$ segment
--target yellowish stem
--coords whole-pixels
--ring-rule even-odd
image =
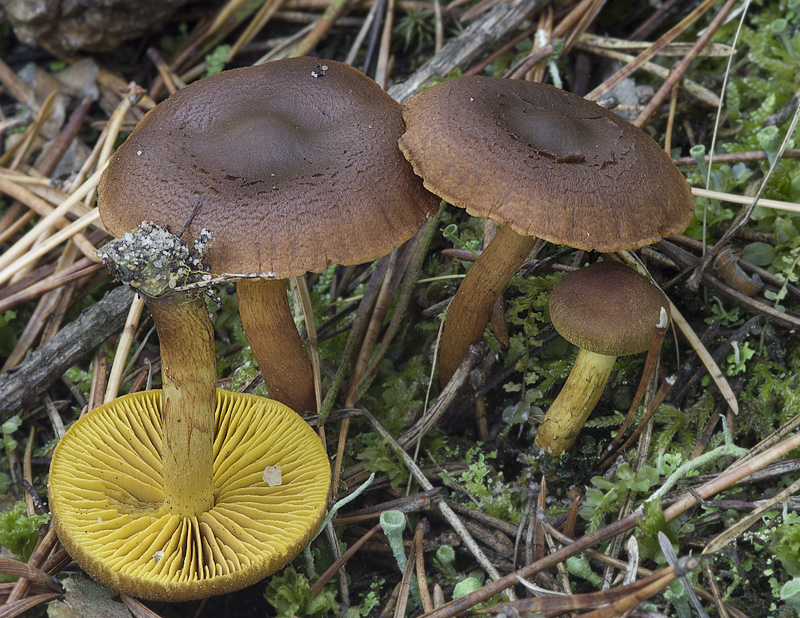
[[[535,445],[552,454],[560,454],[572,445],[599,400],[616,360],[616,356],[609,356],[580,349],[573,368],[562,389],[547,412],[536,433]]]
[[[154,319],[161,349],[163,438],[162,447],[165,505],[167,511],[177,516],[194,517],[207,511],[215,504],[212,478],[217,376],[213,329],[203,297],[175,294],[166,297],[145,299]]]

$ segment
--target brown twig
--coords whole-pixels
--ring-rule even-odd
[[[122,286],[111,291],[102,299],[87,309],[73,322],[64,327],[51,341],[30,353],[28,357],[13,370],[0,374],[0,421],[5,421],[21,407],[56,382],[63,373],[122,327],[133,293],[130,289]]]
[[[645,125],[670,92],[679,82],[699,53],[717,31],[738,0],[728,0],[697,40],[692,49],[674,68],[665,82],[647,104],[645,108],[633,122],[636,126],[641,127]]]
[[[610,92],[612,88],[639,69],[641,65],[655,57],[660,51],[684,32],[696,21],[715,4],[716,0],[705,0],[678,24],[663,35],[648,48],[642,52],[631,62],[627,64],[584,97],[590,100],[595,100]]]
[[[428,586],[424,560],[423,545],[423,536],[431,529],[427,521],[424,517],[418,523],[413,540],[414,548],[416,576],[418,584],[423,611],[426,612],[433,610],[433,604]]]
[[[311,587],[310,594],[312,598],[318,594],[324,586],[358,550],[376,533],[381,529],[380,524],[376,524],[355,543],[344,552],[341,557],[334,562],[319,578]]]
[[[641,420],[632,434],[616,451],[612,450],[619,442],[623,436],[622,430],[619,432],[610,446],[605,457],[597,466],[600,470],[608,469],[612,464],[616,458],[617,451],[625,451],[642,432],[653,417],[674,383],[674,375],[663,380],[653,400],[648,407]]]

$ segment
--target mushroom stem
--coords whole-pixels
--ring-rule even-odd
[[[160,342],[162,370],[162,407],[163,427],[162,450],[165,509],[175,516],[198,516],[214,506],[213,469],[213,445],[215,428],[216,391],[217,373],[213,329],[203,297],[184,294],[172,294],[157,298],[146,297],[146,303],[153,317]]]
[[[535,238],[518,234],[512,230],[510,225],[506,224],[501,227],[495,236],[471,267],[458,289],[449,309],[442,337],[440,356],[440,383],[444,386],[450,379],[466,355],[470,345],[477,343],[481,340],[494,304],[507,284],[533,249]]]
[[[571,446],[593,410],[602,394],[616,360],[616,356],[610,356],[589,351],[584,348],[580,348],[574,365],[562,389],[548,410],[536,433],[534,444],[552,454],[558,455]]]
[[[263,376],[270,397],[299,412],[316,409],[313,374],[311,362],[296,328],[288,302],[285,280],[249,279],[237,282],[239,310],[245,332]]]

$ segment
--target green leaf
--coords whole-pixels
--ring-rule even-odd
[[[14,554],[26,562],[35,548],[39,538],[38,529],[50,521],[50,515],[38,515],[26,516],[26,505],[25,501],[19,501],[13,508],[0,513],[0,544],[6,547]]]
[[[303,575],[296,572],[294,567],[290,565],[279,574],[272,577],[267,585],[264,595],[267,602],[274,607],[277,613],[277,618],[289,618],[294,615],[310,618],[319,618],[332,617],[338,614],[339,605],[336,601],[333,591],[324,589],[312,599],[308,579]]]
[[[781,589],[779,597],[793,607],[796,611],[800,611],[800,578],[795,578],[785,583]]]
[[[768,243],[760,242],[752,242],[745,246],[740,257],[745,260],[759,266],[766,267],[772,264],[775,258],[776,254],[774,247]]]

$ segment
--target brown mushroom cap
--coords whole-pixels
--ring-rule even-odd
[[[378,259],[413,235],[439,203],[425,189],[395,145],[404,128],[400,105],[364,74],[341,62],[302,57],[224,72],[191,84],[150,111],[112,158],[99,186],[99,209],[106,228],[118,238],[147,219],[177,235],[199,203],[198,212],[183,237],[191,241],[205,227],[214,234],[207,258],[213,272],[254,273],[271,271],[281,278],[324,269],[329,263],[352,264]]]
[[[203,598],[236,590],[261,580],[295,558],[319,529],[325,512],[330,481],[330,469],[325,449],[314,431],[295,412],[278,402],[250,395],[218,390],[213,472],[214,506],[195,518],[174,516],[165,511],[162,454],[161,391],[149,391],[123,396],[92,411],[72,426],[55,449],[49,475],[49,498],[57,534],[71,556],[96,580],[124,593],[146,599],[180,601]],[[266,475],[280,466],[281,480],[278,484]]]
[[[600,106],[575,95],[544,84],[514,80],[467,75],[433,86],[407,102],[404,117],[408,128],[398,144],[429,190],[473,215],[509,224],[516,233],[582,249],[607,252],[642,247],[685,229],[692,220],[694,201],[688,184],[666,153],[643,131]]]
[[[661,290],[631,268],[615,261],[606,261],[596,263],[568,274],[557,283],[552,292],[549,306],[552,323],[557,332],[574,345],[592,352],[615,357],[639,353],[648,350],[662,307],[669,312],[669,303]]]

